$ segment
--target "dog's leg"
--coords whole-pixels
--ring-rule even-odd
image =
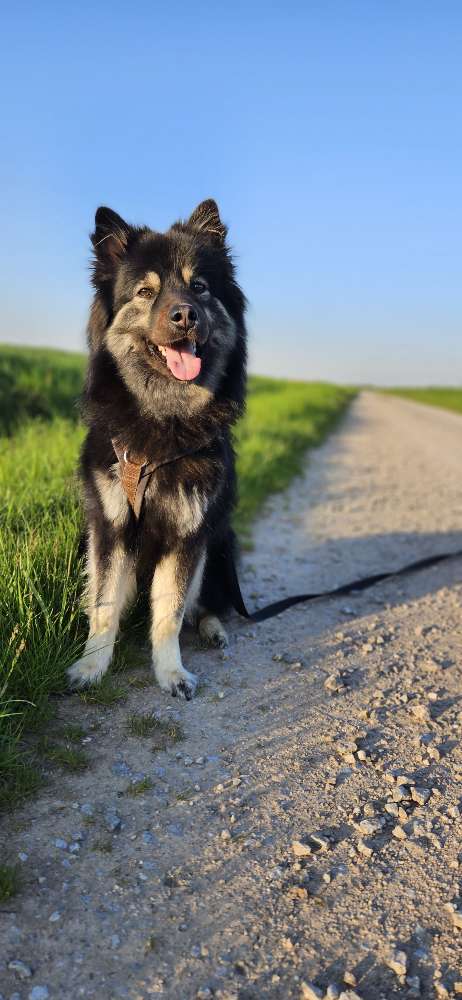
[[[198,630],[200,638],[204,646],[211,646],[216,648],[223,649],[228,646],[228,636],[226,631],[219,618],[205,609],[201,608],[199,614],[199,619]]]
[[[92,531],[89,538],[87,565],[88,582],[87,587],[87,611],[89,619],[89,635],[83,655],[68,669],[68,678],[72,687],[79,687],[99,681],[106,671],[111,660],[121,614],[130,597],[134,594],[136,584],[133,561],[120,543],[113,544],[109,551],[101,559],[96,550],[96,541]]]
[[[184,669],[181,660],[179,644],[179,635],[186,608],[193,606],[199,593],[204,565],[204,552],[196,548],[193,552],[182,549],[167,554],[156,567],[151,590],[153,659],[156,678],[161,688],[171,692],[174,696],[181,692],[188,701],[192,696],[196,685],[196,677]]]

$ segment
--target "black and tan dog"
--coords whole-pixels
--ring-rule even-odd
[[[234,455],[229,431],[244,407],[246,354],[245,299],[235,280],[234,269],[226,243],[226,231],[214,200],[201,203],[186,222],[177,222],[164,234],[128,225],[110,209],[98,208],[92,240],[95,256],[93,281],[96,291],[88,328],[90,356],[84,399],[84,412],[89,429],[80,459],[87,524],[87,606],[90,631],[83,656],[68,670],[71,684],[77,687],[100,680],[110,664],[121,615],[141,579],[149,581],[153,664],[160,688],[189,698],[194,693],[195,677],[182,666],[178,638],[184,617],[197,624],[202,640],[222,647],[227,636],[217,616],[231,604],[225,569],[227,557],[234,543],[230,522],[235,496]]]

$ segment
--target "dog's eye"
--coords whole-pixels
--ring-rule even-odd
[[[197,294],[201,295],[208,290],[206,283],[200,280],[193,280],[190,285],[191,290]]]
[[[137,295],[144,298],[149,299],[153,298],[154,294],[154,290],[152,288],[148,287],[143,287],[138,290]]]

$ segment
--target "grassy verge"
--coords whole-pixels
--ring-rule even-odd
[[[387,393],[410,399],[410,400],[462,413],[462,388],[430,387],[425,388],[399,388],[386,390]]]
[[[353,396],[353,392],[347,388],[325,383],[305,383],[254,377],[249,381],[249,396],[246,416],[239,426],[236,435],[239,502],[236,514],[236,526],[241,538],[247,538],[251,523],[267,496],[285,488],[301,468],[306,449],[319,445]]]
[[[41,779],[36,752],[28,754],[25,734],[42,728],[51,711],[50,696],[65,690],[65,668],[76,658],[85,635],[85,621],[80,609],[81,567],[77,552],[82,520],[74,471],[83,434],[75,403],[83,378],[84,358],[58,352],[0,348],[0,382],[8,387],[9,402],[0,408],[0,611],[0,808],[31,792]],[[240,498],[236,521],[239,532],[246,537],[252,519],[269,492],[282,489],[299,470],[306,448],[318,444],[351,398],[351,391],[327,384],[294,383],[252,377],[247,415],[236,435],[240,489]],[[114,691],[101,687],[104,704],[112,704]]]

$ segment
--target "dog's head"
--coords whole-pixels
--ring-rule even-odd
[[[226,228],[222,222],[215,201],[207,200],[198,206],[187,222],[175,223],[165,234],[130,225],[110,209],[98,208],[92,242],[95,255],[93,277],[96,293],[89,326],[90,346],[94,350],[104,346],[115,358],[122,375],[131,389],[145,397],[153,393],[158,397],[178,399],[178,395],[199,398],[215,393],[223,380],[230,360],[243,333],[244,297],[234,279],[234,272],[226,242]]]

